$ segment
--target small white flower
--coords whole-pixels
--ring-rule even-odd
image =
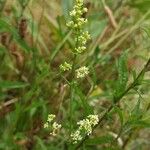
[[[74,26],[74,22],[72,21],[71,21],[66,24],[68,28],[69,27],[73,27]]]
[[[80,46],[82,47],[75,48],[75,50],[77,53],[81,53],[85,51],[86,49],[86,47],[84,46]]]
[[[76,0],[77,3],[83,3],[83,0]]]
[[[86,32],[82,32],[84,33],[78,37],[79,38],[75,40],[78,41],[81,45],[85,45],[90,38],[91,38],[89,33],[88,32],[87,30]]]
[[[49,122],[53,121],[56,116],[53,114],[49,114],[48,117],[47,121]]]
[[[83,78],[87,75],[89,74],[89,69],[86,67],[84,66],[76,70],[77,78]]]
[[[88,31],[87,31],[83,33],[83,35],[87,40],[91,39],[91,37]]]
[[[44,128],[48,128],[49,124],[48,126],[48,122],[47,121],[44,125]]]
[[[70,12],[70,16],[75,16],[77,12],[74,10]]]
[[[75,132],[71,134],[71,137],[70,135],[72,142],[73,140],[73,144],[76,144],[77,142],[82,140],[82,137],[79,130],[75,131]]]
[[[99,119],[98,115],[90,115],[87,117],[89,120],[91,125],[94,126],[98,124],[99,120]]]
[[[73,133],[71,134],[71,138],[74,144],[81,140],[82,140],[83,136],[88,135],[90,135],[92,132],[93,128],[97,123],[98,125],[99,120],[98,115],[91,115],[87,116],[87,118],[79,121],[78,123],[77,121],[77,125],[79,126],[77,130]]]
[[[83,8],[83,12],[85,13],[89,10],[87,8]]]
[[[53,122],[53,121],[56,117],[54,114],[50,114],[48,116],[47,122],[44,124],[44,128],[49,128],[51,131],[50,135],[56,136],[58,133],[61,127],[61,124],[58,124],[57,122]],[[53,122],[53,123],[52,122]]]
[[[52,133],[51,131],[50,135],[56,136],[58,133],[61,127],[62,127],[61,124],[59,124],[56,122],[55,121],[52,125]]]
[[[84,130],[84,132],[88,135],[90,135],[92,133],[92,129],[91,122],[90,123],[89,119],[84,119],[82,120],[77,123],[79,126],[79,130]]]
[[[82,26],[87,23],[87,19],[82,18],[78,18],[77,21],[78,23],[77,24],[80,29],[81,27]]]

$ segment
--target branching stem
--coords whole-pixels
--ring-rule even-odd
[[[146,72],[147,72],[150,65],[150,58],[149,58],[146,64],[142,70],[141,71],[136,78],[128,87],[120,96],[115,99],[115,103],[110,106],[102,116],[99,120],[99,123],[93,128],[93,132],[100,124],[101,126],[102,121],[106,118],[107,114],[114,108],[114,104],[115,105],[120,101],[121,101],[122,98],[132,89],[136,86],[137,86],[140,79],[145,73]],[[75,150],[79,149],[89,137],[90,136],[85,136],[81,142],[75,147]]]

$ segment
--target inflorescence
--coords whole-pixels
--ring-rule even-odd
[[[71,139],[73,144],[75,144],[82,140],[85,135],[90,135],[92,132],[93,127],[98,124],[99,120],[98,115],[91,115],[87,116],[87,118],[82,120],[78,122],[77,121],[78,129],[76,131],[71,134]]]
[[[82,78],[89,74],[89,69],[86,67],[84,66],[76,70],[76,77],[78,78]]]
[[[75,6],[74,6],[72,11],[70,13],[71,20],[67,23],[67,26],[71,29],[75,35],[75,46],[73,50],[72,50],[75,55],[78,55],[86,51],[87,48],[86,47],[87,41],[91,39],[91,37],[88,31],[85,31],[85,24],[86,24],[88,20],[85,18],[84,17],[84,13],[86,13],[88,11],[87,8],[84,7],[84,1],[82,0],[76,0],[75,2]],[[90,73],[88,67],[84,66],[76,70],[76,78],[83,78]],[[65,63],[60,65],[60,68],[62,72],[71,70],[73,65],[72,65],[69,63],[65,62]]]
[[[72,69],[72,65],[66,62],[63,63],[65,64],[61,64],[60,67],[61,71],[68,71]]]
[[[84,6],[83,0],[76,0],[76,2],[75,6],[74,6],[72,11],[70,13],[71,19],[72,20],[67,23],[67,26],[73,30],[76,36],[75,39],[76,45],[75,50],[74,48],[75,53],[80,54],[86,50],[86,45],[87,41],[91,38],[89,33],[88,31],[84,31],[85,25],[86,24],[88,20],[83,17],[83,14],[87,12],[87,8],[84,7],[83,4]]]
[[[53,120],[57,117],[53,114],[49,114],[48,117],[47,121],[44,125],[44,128],[47,128],[51,130],[50,135],[56,136],[58,133],[61,127],[61,124],[56,123],[58,122],[53,122]]]

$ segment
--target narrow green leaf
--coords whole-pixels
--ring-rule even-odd
[[[124,52],[119,59],[117,63],[118,74],[118,78],[115,89],[114,94],[114,96],[115,98],[120,96],[124,91],[126,88],[127,83],[128,79],[128,75],[127,62],[127,52]]]
[[[130,125],[132,127],[137,127],[146,128],[150,128],[150,122],[148,122],[141,120],[133,120],[129,122],[128,121],[128,125]]]
[[[0,88],[9,89],[22,88],[26,87],[27,86],[29,85],[27,83],[12,81],[0,81]]]

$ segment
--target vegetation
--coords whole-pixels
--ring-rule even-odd
[[[0,0],[0,150],[78,150],[76,149],[86,150],[149,150],[150,144],[150,94],[149,90],[150,80],[150,3],[148,0],[96,0],[92,1],[88,0],[21,0]]]

